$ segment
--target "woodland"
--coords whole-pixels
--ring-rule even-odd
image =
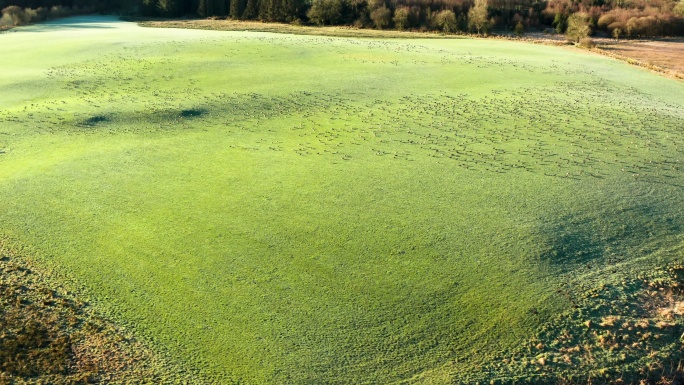
[[[487,34],[493,32],[513,32],[519,35],[529,31],[542,31],[546,33],[567,33],[573,40],[598,33],[617,38],[643,38],[684,35],[684,1],[664,0],[429,0],[95,0],[0,0],[0,7],[3,11],[0,29],[80,13],[118,13],[148,17],[173,18],[185,17],[220,18],[301,24],[330,25],[344,25],[365,28]]]

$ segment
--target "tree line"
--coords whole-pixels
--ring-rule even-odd
[[[0,0],[0,29],[38,22],[80,14],[87,14],[131,10],[136,9],[138,0]]]
[[[30,13],[34,18],[51,17],[51,9],[57,13],[93,11],[106,12],[115,11],[134,12],[144,16],[159,17],[208,17],[277,22],[325,25],[351,25],[361,28],[412,30],[426,31],[437,30],[447,33],[468,32],[486,34],[493,29],[514,31],[521,34],[528,30],[544,30],[561,33],[586,35],[601,30],[616,38],[684,35],[684,0],[318,0],[0,0],[4,23],[9,23],[11,19],[4,14],[11,13],[13,20],[19,20],[17,9]],[[16,6],[8,12],[4,12],[11,6]]]

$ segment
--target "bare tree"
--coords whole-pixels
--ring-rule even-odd
[[[570,40],[576,42],[580,42],[581,39],[586,38],[591,34],[591,29],[590,25],[589,18],[586,14],[580,13],[573,13],[568,19],[568,26],[566,32],[566,37]]]
[[[478,35],[482,32],[487,33],[489,26],[488,11],[487,6],[488,8],[487,0],[475,0],[475,4],[471,8],[468,13],[468,17],[469,27],[477,31]]]

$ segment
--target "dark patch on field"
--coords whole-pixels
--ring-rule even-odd
[[[562,266],[568,265],[574,267],[578,264],[586,264],[590,267],[591,261],[597,258],[603,257],[607,247],[606,243],[597,238],[596,234],[590,230],[590,224],[586,222],[579,222],[569,221],[567,222],[561,222],[552,228],[550,237],[551,241],[550,249],[546,256],[550,262]]]
[[[84,120],[82,124],[86,126],[95,126],[97,125],[106,123],[110,121],[110,118],[104,115],[97,115],[88,118]]]
[[[180,117],[183,118],[190,118],[202,116],[205,112],[204,110],[198,109],[185,109],[187,110],[182,110],[180,113]]]
[[[627,191],[631,192],[630,196],[604,196],[591,202],[586,202],[587,208],[580,213],[569,215],[550,216],[539,219],[540,223],[536,234],[547,244],[546,252],[542,253],[541,259],[565,271],[591,271],[596,268],[610,267],[617,262],[633,256],[636,249],[640,255],[652,253],[661,248],[663,240],[671,238],[678,238],[684,228],[684,217],[671,209],[681,204],[671,199],[672,196],[663,189],[656,192],[651,186],[636,183],[632,183]]]

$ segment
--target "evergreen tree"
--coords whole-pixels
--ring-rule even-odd
[[[222,16],[226,16],[227,14],[227,10],[229,9],[228,0],[217,0],[216,7],[215,11],[216,15]]]
[[[231,18],[236,19],[241,19],[244,12],[245,7],[244,0],[232,0],[230,4],[230,12],[229,14]]]
[[[283,19],[281,14],[282,2],[279,0],[269,0],[268,15],[268,20],[271,21],[282,21]]]
[[[295,1],[296,0],[281,0],[281,5],[282,21],[291,22],[299,18],[299,10]]]
[[[261,21],[266,21],[270,20],[270,4],[271,6],[273,0],[260,0],[258,4],[259,9],[258,14],[258,19],[263,20]],[[249,1],[248,4],[249,6]]]
[[[153,16],[157,15],[159,10],[157,2],[157,0],[142,0],[142,2],[140,8],[141,13],[145,16]]]
[[[175,17],[179,15],[179,7],[178,0],[158,0],[157,6],[161,14],[162,15],[168,17]]]
[[[242,18],[247,20],[256,19],[259,15],[259,5],[257,0],[247,0],[247,5],[246,3],[244,14],[243,12]]]
[[[555,28],[557,33],[564,33],[567,27],[567,17],[563,14],[559,12],[558,11],[555,15],[554,20],[552,24]]]

